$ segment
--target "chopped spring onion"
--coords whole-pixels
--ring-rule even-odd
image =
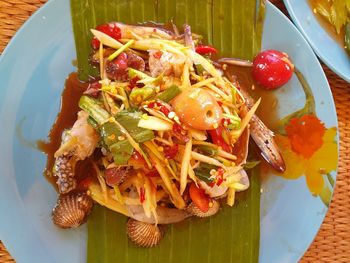
[[[162,101],[167,102],[171,101],[171,100],[181,93],[181,92],[180,88],[176,85],[172,85],[166,89],[162,92],[157,95],[156,98]]]
[[[110,116],[108,112],[100,106],[102,104],[97,100],[88,96],[83,95],[80,99],[79,102],[79,107],[83,110],[89,113],[90,117],[94,119],[99,125],[101,125],[106,122],[107,122]]]
[[[131,92],[129,96],[130,102],[131,102],[136,105],[138,105],[142,103],[142,102],[151,98],[156,94],[156,92],[155,88],[149,86],[145,86],[141,88],[134,88]]]
[[[246,162],[243,166],[244,169],[251,169],[255,167],[260,164],[261,161],[259,160],[255,161],[250,161]]]
[[[167,121],[165,121],[159,118],[152,116],[148,116],[148,115],[146,116],[142,116],[138,124],[138,128],[139,127],[151,130],[161,131],[165,131],[172,130],[173,125]]]
[[[210,171],[214,169],[215,170],[218,168],[214,165],[202,164],[198,166],[200,167],[195,168],[194,171],[197,178],[207,183],[210,183],[214,181],[214,178],[211,178]]]
[[[111,61],[113,60],[124,51],[130,47],[134,42],[134,40],[129,40],[129,41],[113,53],[108,57],[108,60]]]
[[[217,155],[218,153],[218,149],[210,146],[204,145],[199,145],[198,147],[198,151],[203,154],[207,156],[208,156],[212,157]]]
[[[126,137],[129,142],[134,149],[142,155],[146,162],[149,168],[152,168],[152,165],[149,160],[148,157],[141,148],[138,143],[134,140],[130,134],[118,121],[114,119],[113,122],[117,125],[120,130]]]

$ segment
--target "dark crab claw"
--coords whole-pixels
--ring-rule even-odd
[[[256,144],[259,148],[261,152],[262,157],[277,171],[283,173],[286,169],[285,162],[274,139],[274,134],[261,120],[258,116],[254,114],[250,122],[250,135],[253,139]],[[253,106],[254,102],[252,97],[245,91],[241,88],[241,92],[244,97],[246,104],[249,110]]]
[[[254,114],[250,122],[251,136],[259,148],[261,152],[261,156],[277,171],[282,173],[286,170],[286,166],[284,160],[274,139],[274,135],[272,131],[268,129],[264,123]]]

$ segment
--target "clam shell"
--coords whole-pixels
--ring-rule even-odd
[[[163,236],[165,231],[163,227],[138,221],[130,218],[127,223],[126,228],[127,226],[127,234],[131,241],[137,245],[143,247],[153,247],[157,245],[159,243]]]
[[[212,206],[210,206],[207,212],[203,212],[192,202],[188,205],[187,210],[189,213],[195,216],[200,217],[209,217],[214,215],[218,212],[220,207],[220,203],[218,201],[214,200],[212,200]]]
[[[68,228],[77,227],[86,222],[88,216],[92,210],[93,202],[90,196],[85,193],[80,192],[80,193],[74,192],[76,193],[71,193],[59,196],[57,203],[53,210],[52,215],[52,219],[54,224],[62,228]]]

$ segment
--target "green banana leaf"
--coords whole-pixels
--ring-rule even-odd
[[[100,206],[96,205],[88,223],[87,262],[148,262],[258,262],[259,253],[260,217],[260,184],[258,171],[254,168],[251,172],[251,187],[241,194],[232,208],[224,205],[218,214],[207,219],[192,218],[181,223],[168,226],[166,234],[159,246],[150,249],[138,248],[129,241],[126,235],[125,225],[127,218]],[[92,51],[90,46],[91,34],[89,29],[106,22],[117,21],[133,24],[146,21],[167,22],[171,20],[180,28],[185,23],[190,24],[193,32],[203,35],[206,42],[215,46],[220,52],[220,56],[230,56],[251,60],[260,49],[265,5],[264,0],[136,0],[71,0],[72,19],[76,46],[79,76],[83,80],[87,80],[89,76],[93,76],[98,73],[89,63],[88,58]]]

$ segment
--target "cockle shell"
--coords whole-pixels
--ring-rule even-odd
[[[62,228],[70,228],[77,227],[86,222],[87,218],[91,211],[93,206],[93,201],[90,196],[83,192],[77,193],[79,192],[74,192],[64,195],[60,195],[57,201],[57,203],[53,210],[52,215],[52,219],[54,224]]]
[[[220,203],[219,202],[215,200],[211,200],[211,204],[213,204],[209,206],[209,210],[206,212],[201,211],[193,202],[190,203],[187,208],[187,211],[191,214],[198,217],[209,217],[214,215],[218,212],[220,207]]]
[[[162,238],[165,232],[163,227],[158,225],[150,224],[138,221],[131,218],[130,218],[127,223],[126,228],[127,226],[127,234],[131,241],[135,243],[137,245],[143,247],[153,247],[157,245],[160,241]]]

